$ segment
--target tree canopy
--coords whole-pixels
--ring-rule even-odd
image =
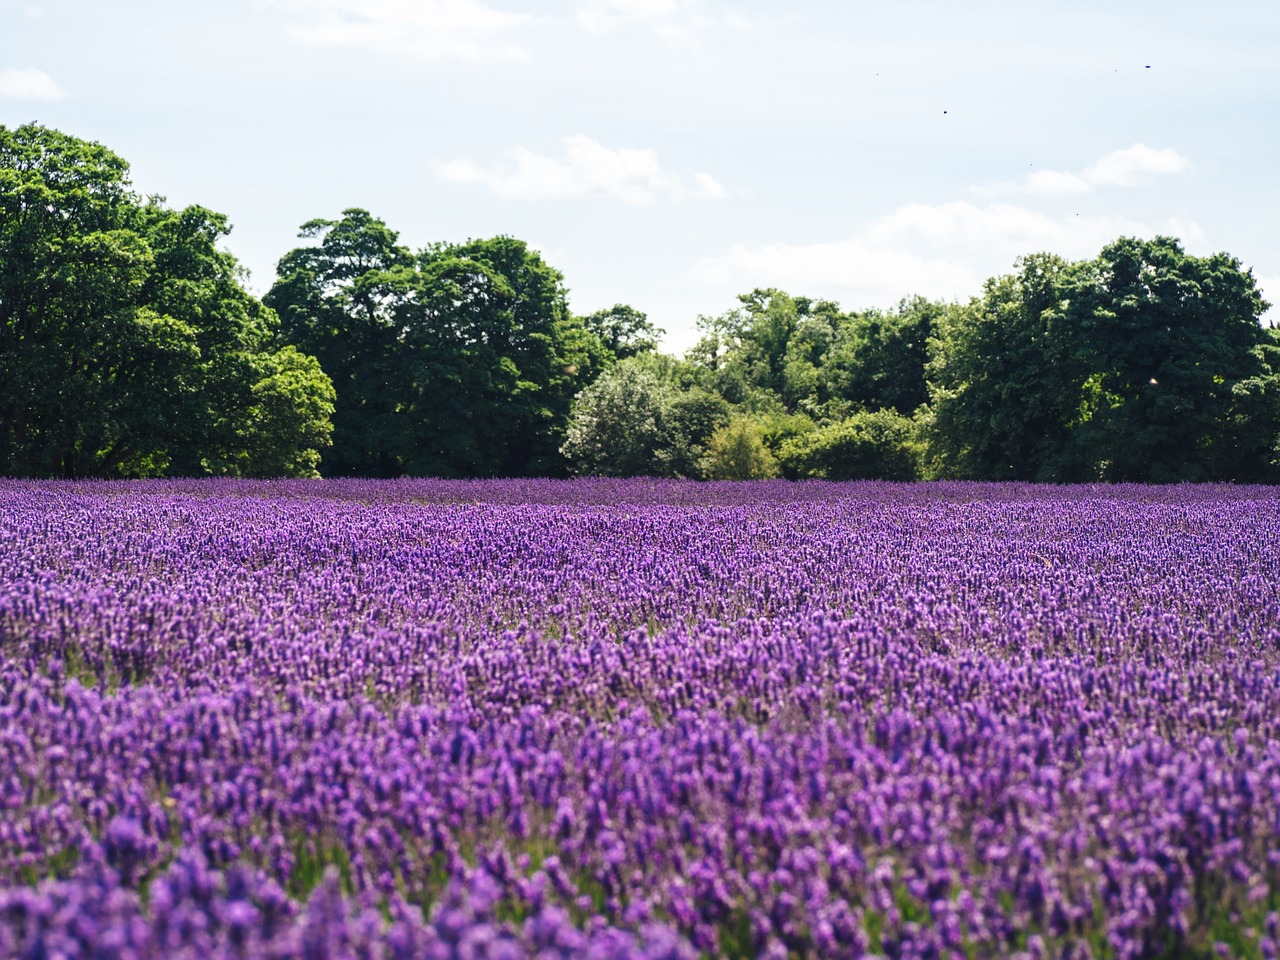
[[[642,353],[656,351],[664,331],[650,322],[646,314],[626,304],[618,303],[609,308],[586,315],[582,319],[586,328],[598,338],[607,351],[619,360]]]
[[[1200,258],[1186,254],[1175,240],[1161,237],[1146,241],[1125,237],[1105,247],[1098,257],[1081,265],[1066,278],[1065,335],[1075,341],[1089,373],[1080,391],[1079,411],[1073,434],[1077,475],[1091,473],[1108,480],[1187,481],[1214,479],[1262,479],[1268,430],[1274,438],[1274,424],[1249,423],[1257,413],[1248,403],[1247,385],[1270,379],[1273,391],[1275,370],[1268,367],[1267,334],[1257,321],[1265,306],[1252,276],[1225,253]]]
[[[969,302],[945,304],[918,297],[904,299],[892,309],[845,312],[836,304],[763,288],[742,296],[736,309],[699,321],[704,336],[688,354],[685,381],[713,390],[733,406],[735,438],[752,435],[740,417],[749,417],[784,475],[794,477],[910,479],[921,476],[997,480],[1080,481],[1280,480],[1280,339],[1259,320],[1265,308],[1251,273],[1229,255],[1191,256],[1172,238],[1147,239],[1119,238],[1091,259],[1071,262],[1047,253],[1027,255]]]
[[[301,349],[315,354],[338,385],[334,448],[323,464],[324,473],[390,476],[404,473],[455,476],[562,474],[567,469],[559,451],[573,398],[611,359],[598,337],[567,310],[563,277],[523,242],[511,237],[432,245],[415,254],[398,245],[397,234],[365,210],[348,209],[339,220],[314,220],[303,226],[302,237],[320,237],[320,244],[291,250],[280,262],[278,279],[265,300],[282,315],[286,336]]]
[[[8,474],[71,477],[163,474],[297,475],[314,472],[319,448],[327,444],[333,389],[316,360],[278,341],[276,317],[243,289],[236,259],[216,246],[230,230],[226,217],[197,205],[172,211],[158,198],[143,200],[131,190],[128,163],[107,149],[35,124],[0,130],[0,470]]]
[[[1023,258],[1015,274],[988,281],[983,296],[945,313],[928,370],[931,396],[930,447],[941,475],[989,479],[1146,481],[1213,480],[1257,481],[1276,477],[1275,393],[1279,387],[1272,334],[1258,322],[1265,307],[1251,273],[1226,254],[1192,257],[1172,238],[1118,239],[1093,259],[1071,264],[1046,254]]]
[[[61,477],[176,475],[512,476],[581,473],[699,477],[941,478],[1048,481],[1280,481],[1280,333],[1259,321],[1266,308],[1251,272],[1230,255],[1190,256],[1174,238],[1118,238],[1090,259],[1070,261],[1048,253],[1028,254],[965,303],[907,297],[890,308],[846,311],[834,302],[762,287],[741,295],[733,309],[698,321],[702,339],[681,359],[658,351],[661,332],[642,311],[622,302],[580,317],[569,310],[565,278],[526,243],[508,235],[408,249],[386,223],[359,207],[301,225],[302,244],[281,257],[273,286],[261,302],[248,292],[236,258],[219,246],[231,231],[226,216],[198,205],[176,210],[133,191],[127,162],[103,146],[33,124],[0,131],[0,472]]]
[[[1067,321],[1057,312],[1063,301],[1061,286],[1069,264],[1055,256],[1035,255],[1020,260],[1016,273],[988,280],[981,296],[943,312],[936,330],[931,359],[926,369],[930,398],[930,450],[940,475],[971,479],[1026,480],[1060,480],[1069,429],[1079,409],[1079,389],[1087,374],[1084,362],[1061,329]]]

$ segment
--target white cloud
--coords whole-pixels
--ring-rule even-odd
[[[1160,224],[1152,224],[1117,216],[1082,217],[1078,216],[1052,216],[1027,207],[1007,203],[975,204],[963,200],[938,204],[910,204],[902,206],[869,225],[866,237],[876,244],[928,244],[940,249],[962,248],[979,257],[989,250],[1016,255],[1045,249],[1069,257],[1092,256],[1107,242],[1121,235],[1148,235],[1171,232],[1189,242],[1203,240],[1203,233],[1196,225],[1170,220]]]
[[[694,186],[693,195],[708,199],[725,199],[728,195],[728,191],[717,181],[711,175],[704,172],[695,172],[693,176]]]
[[[592,32],[605,32],[633,25],[658,25],[675,21],[686,12],[683,8],[689,5],[678,0],[587,0],[579,5],[577,12],[579,22]]]
[[[579,17],[585,22],[601,22],[613,18],[620,20],[654,20],[667,18],[680,13],[691,4],[677,0],[589,0],[579,7]]]
[[[0,71],[0,98],[35,100],[54,100],[64,97],[65,93],[47,73],[36,68],[23,70],[10,68]]]
[[[1022,194],[1031,194],[1044,196],[1087,193],[1100,186],[1126,187],[1144,184],[1159,176],[1178,174],[1191,170],[1191,161],[1171,148],[1155,149],[1139,143],[1130,147],[1109,153],[1077,173],[1049,170],[1034,171],[1021,182],[1007,182],[974,188],[974,192],[983,197],[995,197]]]
[[[1156,176],[1183,173],[1191,168],[1190,160],[1171,148],[1155,149],[1137,144],[1126,149],[1112,152],[1088,167],[1084,172],[1084,178],[1092,184],[1114,186],[1128,186],[1144,183]]]
[[[294,17],[293,35],[302,41],[319,45],[356,47],[378,51],[402,52],[433,58],[480,59],[508,59],[524,57],[525,50],[509,37],[513,31],[533,21],[534,17],[496,9],[479,0],[267,0],[273,5]]]
[[[533,24],[571,27],[575,24],[593,34],[642,31],[655,34],[675,43],[690,43],[713,27],[742,31],[760,26],[764,19],[749,19],[734,11],[710,13],[706,8],[718,0],[577,0],[577,4],[558,13],[524,13],[498,7],[493,0],[257,0],[290,16],[289,34],[301,41],[318,45],[351,47],[443,59],[493,60],[530,58],[521,31]]]
[[[1196,224],[1178,222],[1150,223],[1119,217],[1053,216],[1012,204],[978,204],[959,202],[905,205],[874,221],[846,241],[812,244],[736,245],[724,254],[697,262],[692,277],[708,285],[735,287],[773,286],[799,293],[837,298],[851,305],[883,305],[914,292],[939,299],[965,299],[979,293],[984,279],[1010,271],[1018,256],[1046,250],[1073,259],[1092,256],[1117,236],[1171,234],[1190,244],[1203,243],[1204,233]]]
[[[682,178],[664,171],[654,150],[630,148],[608,148],[584,134],[564,138],[564,154],[558,157],[540,154],[522,147],[511,150],[502,161],[484,166],[467,159],[458,159],[436,166],[437,175],[447,182],[482,185],[499,196],[528,200],[543,200],[585,197],[604,197],[635,205],[650,204],[663,197],[678,199],[686,197],[717,199],[727,196],[727,190],[707,173],[695,173],[688,184]]]
[[[749,29],[754,23],[733,10],[720,16],[709,12],[702,0],[583,0],[577,7],[578,22],[590,32],[599,34],[625,30],[649,30],[673,42],[682,43],[691,41],[708,29],[723,26],[738,30]]]
[[[1042,195],[1079,194],[1088,192],[1094,187],[1088,180],[1078,174],[1049,170],[1035,171],[1028,176],[1025,185],[1025,192]]]

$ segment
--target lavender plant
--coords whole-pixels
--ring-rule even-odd
[[[436,958],[955,957],[1274,958],[1280,953],[1280,497],[1271,488],[722,483],[571,481],[0,483],[0,957]]]

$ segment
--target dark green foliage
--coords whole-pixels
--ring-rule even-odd
[[[424,335],[466,414],[442,425],[455,442],[438,451],[441,470],[430,470],[430,462],[409,463],[410,473],[456,473],[468,475],[560,475],[566,470],[559,452],[574,395],[596,376],[607,360],[597,339],[566,309],[563,277],[521,241],[506,237],[457,245],[439,245],[422,253],[419,297],[426,306],[413,329]],[[428,399],[421,420],[427,420],[434,410],[430,392],[445,384],[433,385],[429,376],[421,386]]]
[[[821,377],[821,388],[829,398],[837,398],[863,409],[891,409],[908,416],[929,400],[925,369],[928,358],[928,343],[936,323],[946,309],[943,304],[918,296],[902,300],[892,311],[870,310],[850,316],[841,323]]]
[[[1087,367],[1060,312],[1068,264],[1059,258],[1041,254],[1019,260],[1017,273],[987,281],[983,295],[968,304],[947,309],[935,321],[935,343],[928,373],[930,394],[929,449],[938,475],[966,479],[1017,480],[1067,480],[1063,458],[1072,422],[1078,417],[1081,386],[1087,376]]]
[[[397,235],[363,210],[347,210],[340,221],[314,220],[302,225],[301,237],[321,237],[320,245],[295,249],[282,258],[277,269],[278,279],[263,300],[280,314],[284,337],[306,353],[314,354],[335,385],[334,445],[323,457],[322,472],[329,475],[395,476],[402,471],[391,451],[397,424],[395,416],[404,388],[390,362],[397,342],[396,315],[414,285],[413,259],[406,249],[396,244]]]
[[[1250,422],[1257,412],[1237,386],[1257,384],[1264,392],[1276,389],[1264,379],[1273,375],[1261,354],[1267,338],[1257,319],[1265,307],[1251,275],[1225,253],[1202,258],[1186,255],[1176,241],[1166,237],[1147,241],[1123,238],[1107,246],[1098,257],[1073,272],[1064,292],[1067,302],[1063,312],[1089,372],[1083,388],[1079,421],[1072,437],[1080,472],[1095,472],[1101,479],[1162,482],[1218,479],[1263,480],[1262,446],[1266,446],[1267,428]]]
[[[942,476],[983,479],[1148,481],[1211,480],[1259,481],[1276,478],[1278,414],[1274,341],[1257,320],[1264,307],[1251,274],[1224,253],[1199,259],[1185,254],[1175,240],[1121,238],[1092,260],[1071,264],[1042,253],[1022,260],[1017,274],[988,281],[983,296],[939,317],[929,374],[931,398],[928,435],[933,471]]]
[[[796,323],[783,358],[782,381],[782,400],[788,410],[816,409],[832,397],[824,374],[829,369],[831,348],[838,338],[838,326],[829,314],[802,316]]]
[[[663,473],[671,476],[697,477],[702,474],[703,459],[713,434],[729,421],[732,408],[721,396],[696,386],[685,390],[674,389],[670,396],[666,415],[670,428],[668,444],[660,459],[664,466]]]
[[[431,246],[415,256],[397,244],[397,235],[365,211],[351,209],[338,221],[317,220],[304,225],[303,237],[321,236],[319,246],[295,249],[280,261],[278,280],[266,299],[281,315],[291,342],[318,356],[336,384],[335,446],[321,467],[326,475],[415,475],[470,476],[562,474],[566,467],[559,452],[572,398],[610,359],[596,336],[566,310],[563,277],[521,241],[508,237]]]
[[[1254,376],[1243,378],[1232,386],[1231,412],[1220,436],[1219,450],[1232,452],[1240,480],[1254,479],[1275,482],[1280,478],[1280,331],[1273,327],[1263,331],[1263,340],[1252,352],[1259,358],[1261,372]]]
[[[664,331],[650,322],[646,314],[625,304],[616,304],[609,309],[597,311],[582,318],[583,326],[597,337],[606,350],[619,360],[643,353],[655,352]]]
[[[793,438],[781,444],[779,459],[784,475],[794,479],[815,478],[833,480],[875,479],[905,481],[920,478],[920,445],[917,439],[917,425],[911,420],[891,410],[857,412],[848,418]]]
[[[308,474],[328,436],[331,387],[314,363],[276,342],[276,317],[242,289],[237,261],[215,245],[230,229],[224,216],[197,206],[174,212],[155,199],[144,203],[130,189],[127,163],[105,148],[32,124],[12,130],[0,127],[0,470],[9,474],[70,477],[261,472],[260,463],[275,472]]]

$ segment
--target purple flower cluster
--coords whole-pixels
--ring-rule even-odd
[[[403,481],[0,483],[0,957],[581,957],[1278,957],[1280,945],[1280,491],[1265,488],[528,481]]]

